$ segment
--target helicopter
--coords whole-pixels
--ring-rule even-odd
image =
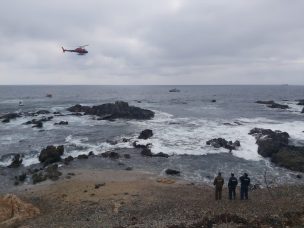
[[[73,50],[64,49],[64,47],[62,47],[63,52],[75,52],[79,54],[77,55],[84,55],[88,53],[88,51],[83,47],[89,46],[87,45],[83,45],[81,46],[80,46],[77,48]]]

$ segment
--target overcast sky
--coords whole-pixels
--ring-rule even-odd
[[[304,84],[304,0],[148,0],[54,0],[50,1],[34,0],[2,0],[0,10],[0,84],[286,84]],[[61,47],[73,48],[89,43],[87,56],[79,56],[74,53],[62,53]]]

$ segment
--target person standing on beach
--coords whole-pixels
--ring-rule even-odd
[[[241,200],[245,200],[244,199],[248,200],[248,189],[250,182],[250,178],[249,178],[247,173],[244,173],[244,175],[240,177],[241,186],[240,190],[240,194]]]
[[[235,200],[236,196],[236,192],[235,192],[237,184],[238,184],[237,178],[233,176],[235,175],[232,172],[231,174],[231,178],[230,176],[228,184],[229,194],[229,199],[232,200],[232,199]]]
[[[222,188],[224,184],[224,179],[222,177],[220,172],[219,172],[217,177],[215,178],[213,183],[215,186],[215,200],[221,200],[222,192]]]

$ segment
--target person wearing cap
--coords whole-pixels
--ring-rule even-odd
[[[221,200],[222,192],[222,188],[224,184],[224,179],[222,177],[220,172],[219,171],[217,178],[216,176],[213,183],[215,186],[215,200]]]
[[[240,199],[243,200],[245,199],[248,200],[248,189],[250,182],[250,178],[249,178],[247,173],[244,173],[244,175],[240,177],[241,186],[240,191]]]
[[[234,173],[231,173],[231,178],[230,176],[228,184],[229,194],[229,199],[232,200],[232,199],[235,200],[236,196],[236,187],[238,184],[237,178],[235,176],[234,178]]]

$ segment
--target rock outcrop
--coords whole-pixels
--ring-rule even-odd
[[[20,223],[27,219],[32,218],[40,214],[40,210],[36,207],[31,204],[27,203],[23,201],[15,195],[9,194],[8,194],[3,197],[0,197],[0,227],[19,227]]]
[[[208,145],[210,145],[216,148],[218,148],[222,147],[231,151],[232,150],[236,150],[238,146],[239,148],[240,146],[240,141],[236,140],[235,142],[224,140],[226,139],[220,138],[217,138],[209,140],[205,143]]]
[[[17,168],[21,165],[23,160],[22,159],[20,154],[15,154],[10,165],[9,164],[8,168]]]
[[[53,181],[55,181],[59,179],[59,177],[63,174],[59,171],[58,170],[58,166],[57,164],[53,164],[45,168],[45,170],[39,171],[33,174],[32,177],[33,184],[35,184],[46,180],[49,179]]]
[[[166,169],[165,172],[167,175],[180,175],[180,171],[172,169]]]
[[[61,161],[61,156],[63,155],[64,151],[64,146],[62,145],[57,147],[53,146],[48,146],[44,149],[41,152],[39,156],[39,161],[43,163],[45,164],[43,165],[47,165],[52,163]]]
[[[138,139],[145,139],[145,140],[153,136],[153,131],[149,129],[146,129],[142,131],[139,136]]]
[[[254,135],[256,138],[258,146],[258,153],[264,157],[269,157],[274,164],[296,171],[304,172],[304,147],[300,147],[289,145],[289,135],[287,132],[275,131],[269,129],[253,128],[249,134]]]
[[[0,117],[0,120],[1,118],[3,123],[7,123],[11,121],[9,120],[15,119],[22,116],[20,115],[22,114],[16,113],[10,113],[6,114]]]
[[[289,107],[288,105],[284,105],[280,104],[277,103],[272,100],[268,101],[256,101],[256,103],[260,104],[264,104],[268,106],[266,107],[273,108],[284,109],[288,109]]]
[[[111,120],[119,118],[128,119],[150,119],[154,117],[154,112],[149,110],[139,108],[139,107],[130,106],[127,102],[120,101],[116,101],[113,105],[113,103],[109,103],[96,106],[88,107],[90,106],[83,106],[78,104],[69,108],[68,107],[68,111],[75,113],[83,113],[86,115],[95,115],[101,117],[101,119],[106,120]]]

